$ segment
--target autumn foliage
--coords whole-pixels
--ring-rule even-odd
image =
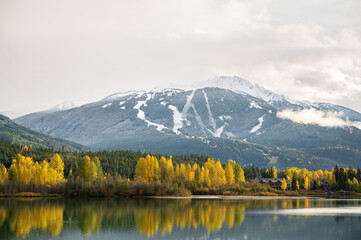
[[[186,165],[182,163],[174,167],[171,156],[168,160],[162,156],[159,162],[155,156],[148,155],[144,158],[140,158],[137,164],[135,172],[136,178],[150,182],[171,182],[175,180],[189,184],[193,183],[199,185],[207,186],[207,187],[224,185],[245,182],[244,172],[241,166],[231,159],[224,168],[220,162],[210,158],[208,160],[203,166],[198,166],[196,162],[192,165],[188,164]]]

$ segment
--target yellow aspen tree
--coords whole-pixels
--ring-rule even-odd
[[[275,166],[273,166],[272,169],[272,178],[277,178],[277,170]]]
[[[174,169],[172,161],[172,157],[170,157],[167,161],[167,166],[165,180],[170,182],[173,181],[174,177]]]
[[[8,177],[8,175],[6,167],[5,168],[4,164],[1,163],[0,166],[0,183],[3,183],[7,181]]]
[[[160,171],[160,179],[161,181],[165,181],[167,172],[168,170],[168,160],[163,156],[162,155],[159,161]]]
[[[140,158],[137,163],[135,171],[135,177],[138,178],[144,179],[144,174],[145,160],[144,158]]]
[[[281,188],[282,190],[286,190],[287,188],[287,183],[284,177],[282,181]]]
[[[100,161],[99,157],[94,157],[92,161],[93,161],[96,167],[97,173],[97,178],[103,177],[104,174],[103,171]]]
[[[225,175],[227,184],[233,184],[234,182],[234,170],[231,162],[229,161],[226,166],[225,171]]]
[[[189,183],[192,182],[193,178],[192,175],[193,171],[192,173],[192,168],[190,164],[187,164],[185,176],[185,181]]]
[[[41,185],[41,165],[37,162],[36,161],[33,167],[33,182],[38,185]]]
[[[144,162],[144,167],[143,178],[148,181],[152,181],[153,179],[152,164],[152,160],[150,155],[147,155]]]
[[[186,170],[185,164],[182,163],[180,166],[180,171],[179,169],[180,177],[179,175],[180,179],[185,180]]]
[[[13,161],[12,165],[17,168],[19,182],[21,182],[27,184],[29,183],[32,178],[32,173],[34,161],[29,157],[25,157],[20,154],[17,154],[15,159],[13,159]]]
[[[23,182],[27,184],[28,183],[30,182],[33,177],[32,174],[33,167],[34,163],[32,159],[33,158],[27,157],[25,157],[25,161],[23,165],[24,166],[23,177]]]
[[[180,168],[178,164],[176,166],[175,175],[177,179],[180,179]]]
[[[298,180],[296,180],[296,189],[299,190],[300,188],[300,186]]]
[[[200,182],[203,183],[205,183],[206,182],[205,177],[205,168],[203,165],[201,168],[200,178]]]
[[[48,168],[49,170],[49,165],[47,161],[44,160],[41,164],[41,169],[40,184],[44,185],[49,183],[49,173]]]
[[[245,182],[245,178],[244,171],[242,167],[240,167],[240,179],[239,183],[244,183]]]
[[[209,169],[208,170],[206,167],[204,176],[205,180],[205,184],[208,186],[206,187],[210,187],[212,185],[212,181],[210,176]]]
[[[305,176],[308,176],[308,170],[304,168],[303,168],[300,173],[300,179],[303,180],[307,177]]]
[[[152,179],[150,180],[155,181],[159,181],[160,179],[160,174],[159,163],[156,157],[154,156],[152,156],[151,159],[151,165]]]
[[[98,173],[96,164],[92,161],[90,163],[89,175],[90,173],[89,181],[92,182],[96,181],[98,178]]]
[[[317,171],[318,176],[318,180],[321,181],[325,180],[324,179],[324,173],[321,169]]]
[[[56,183],[56,176],[57,172],[52,168],[50,167],[50,163],[48,166],[48,183],[51,185],[55,185]]]
[[[146,158],[140,158],[137,163],[135,174],[136,174],[136,177],[139,177],[149,182],[152,181],[156,181],[160,180],[161,170],[159,166],[159,163],[156,157],[154,156],[147,155]]]
[[[307,190],[309,189],[309,178],[307,177],[305,177],[304,182],[304,189]]]
[[[199,168],[197,164],[198,163],[194,163],[194,165],[192,166],[192,170],[194,173],[196,169]]]
[[[204,165],[204,167],[208,170],[208,174],[209,174],[207,178],[205,178],[206,183],[207,182],[209,177],[210,181],[210,182],[216,184],[216,185],[219,184],[217,172],[215,166],[216,165],[214,159],[208,158],[207,162]]]
[[[54,170],[54,182],[56,183],[60,183],[64,181],[64,163],[59,154],[55,154],[50,160],[50,164],[49,162],[50,167]]]
[[[216,163],[217,180],[218,184],[222,185],[226,184],[226,181],[225,172],[219,160]]]

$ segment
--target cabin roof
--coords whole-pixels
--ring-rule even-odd
[[[277,182],[281,182],[284,180],[281,178],[268,178],[256,177],[254,180],[254,182],[271,182],[275,183]],[[289,180],[286,180],[287,183],[289,183]]]

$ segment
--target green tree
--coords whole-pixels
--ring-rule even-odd
[[[78,175],[82,178],[87,182],[91,180],[91,161],[90,157],[86,155],[87,156],[84,156],[81,162],[79,167],[79,171]]]
[[[15,165],[11,165],[10,170],[9,168],[8,178],[9,176],[9,181],[16,184],[19,183],[19,175],[17,167]]]

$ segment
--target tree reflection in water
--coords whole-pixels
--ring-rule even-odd
[[[240,201],[222,200],[195,200],[187,199],[177,200],[155,199],[30,199],[0,199],[0,236],[6,236],[27,237],[31,232],[36,230],[42,234],[56,237],[63,232],[71,230],[80,230],[84,236],[95,235],[100,231],[122,231],[136,228],[138,232],[150,237],[159,232],[163,235],[170,234],[174,228],[183,229],[191,229],[204,228],[210,233],[220,230],[224,226],[230,228],[241,226],[245,218],[245,209],[272,209],[316,207],[323,202],[315,202],[308,200],[291,199],[285,200],[244,200]],[[277,216],[273,216],[273,221],[277,221]]]

